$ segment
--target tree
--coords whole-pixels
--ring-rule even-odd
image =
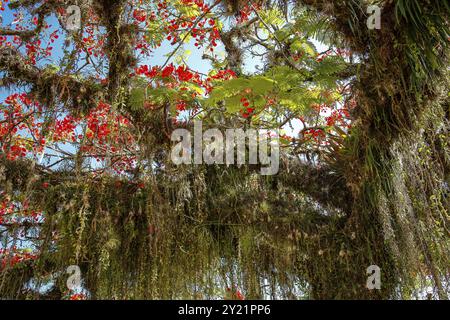
[[[66,0],[18,0],[7,5],[15,20],[0,29],[0,86],[9,90],[0,110],[1,176],[0,241],[0,297],[57,299],[74,296],[66,285],[68,265],[81,268],[83,294],[88,298],[212,298],[217,296],[259,298],[413,298],[426,287],[433,287],[435,298],[448,299],[449,117],[448,74],[449,7],[445,1],[380,1],[381,29],[368,29],[371,1],[229,1],[177,0],[153,1],[79,1],[77,6]],[[216,165],[175,165],[170,158],[172,132],[178,128],[192,129],[193,119],[201,119],[205,128],[253,128],[273,131],[292,126],[300,128],[295,135],[281,135],[281,172],[272,176],[259,176],[259,165],[230,166]],[[212,65],[208,74],[202,74],[186,63],[188,42],[203,51],[203,59]],[[368,290],[366,269],[375,264],[381,272],[381,289]],[[152,64],[152,53],[162,46],[172,46],[166,60],[159,65]],[[245,65],[250,57],[261,62],[253,73]],[[328,49],[318,52],[319,43]]]

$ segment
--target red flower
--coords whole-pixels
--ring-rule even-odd
[[[240,99],[240,100],[243,106],[247,108],[247,106],[248,108],[250,104],[247,98],[243,97]]]
[[[186,102],[182,101],[180,102],[176,105],[176,109],[179,111],[183,111],[186,110]]]
[[[146,76],[150,77],[151,78],[156,77],[158,73],[158,71],[156,67],[152,67],[152,68],[147,74],[146,72]]]
[[[239,300],[244,300],[244,296],[242,294],[238,289],[236,293],[236,298]]]
[[[172,75],[175,69],[175,68],[172,64],[170,65],[165,67],[162,71],[162,75],[161,75],[163,78],[168,77]]]
[[[144,22],[146,19],[146,12],[144,10],[140,10],[136,9],[133,12],[133,16],[136,20],[140,22]]]
[[[86,296],[84,294],[80,293],[81,294],[74,294],[69,297],[69,300],[86,300]]]

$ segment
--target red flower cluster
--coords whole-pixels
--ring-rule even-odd
[[[237,76],[236,73],[232,70],[230,69],[226,69],[228,70],[219,70],[216,74],[212,75],[208,81],[210,81],[210,79],[212,79],[219,80],[217,79],[223,80],[227,80],[238,77]]]
[[[164,1],[158,3],[158,15],[162,18],[161,20],[166,22],[169,24],[163,26],[163,30],[166,31],[166,39],[173,45],[180,42],[181,40],[180,34],[182,34],[187,30],[191,31],[191,35],[195,40],[195,47],[201,47],[207,43],[211,52],[217,45],[217,40],[221,38],[214,19],[205,14],[210,10],[210,7],[206,4],[204,0],[180,0],[184,6],[197,7],[200,12],[203,13],[198,16],[178,16],[173,12],[173,8],[168,2]],[[173,20],[168,18],[176,16]]]
[[[331,50],[326,51],[325,53],[319,54],[317,55],[316,62],[321,62],[326,58],[332,56],[334,56],[347,57],[351,55],[351,51],[344,49],[337,48],[335,51]]]
[[[40,141],[42,140],[41,133],[39,129],[40,124],[35,121],[34,113],[42,111],[39,104],[33,101],[24,93],[20,94],[16,93],[9,96],[5,99],[4,104],[0,104],[0,134],[0,139],[1,149],[9,160],[14,160],[19,157],[25,157],[28,151],[30,151],[34,148],[39,149]],[[33,135],[35,139],[34,141],[25,139],[22,137],[28,133]]]
[[[317,142],[319,142],[319,140],[324,139],[326,136],[326,134],[324,130],[320,129],[308,129],[303,132],[303,134],[305,137],[309,137],[313,139]]]
[[[240,100],[242,104],[244,107],[248,107],[249,106],[249,102],[247,98],[243,97],[244,98],[240,98],[242,99]]]
[[[177,111],[182,111],[186,110],[187,104],[185,101],[179,101],[176,106]]]
[[[14,144],[10,146],[8,151],[7,154],[7,158],[10,160],[14,160],[19,157],[25,157],[27,153],[27,149],[24,147],[23,146]],[[6,147],[7,146],[3,146],[3,149]],[[6,150],[2,150],[5,151],[7,151]]]
[[[2,224],[5,220],[7,216],[8,215],[12,213],[14,209],[14,204],[9,201],[5,200],[0,203],[0,224]]]
[[[174,64],[171,64],[167,66],[162,70],[161,77],[165,78],[170,77],[173,73],[175,69],[176,68],[172,65]]]
[[[92,55],[95,57],[100,57],[105,55],[104,48],[105,39],[105,34],[99,32],[97,25],[87,25],[84,30],[88,36],[83,37],[83,46],[79,46],[79,52],[83,51],[89,53],[87,54]],[[95,19],[92,19],[91,23],[95,23]]]
[[[38,40],[34,43],[27,43],[25,47],[26,47],[26,52],[31,64],[36,64],[36,57],[38,53],[38,48],[40,47],[41,41],[42,40]]]
[[[87,299],[86,295],[85,295],[81,293],[77,294],[74,294],[70,295],[69,300],[85,300]]]
[[[100,102],[96,108],[92,110],[85,118],[88,129],[86,133],[87,138],[84,145],[81,148],[84,153],[90,155],[98,161],[104,161],[107,154],[111,155],[111,169],[120,174],[127,170],[131,170],[135,164],[135,156],[128,153],[136,147],[134,143],[135,141],[129,130],[130,126],[129,120],[112,109],[110,105]],[[78,138],[83,138],[83,135]]]
[[[346,125],[346,121],[344,120],[349,117],[349,113],[347,109],[343,108],[345,109],[342,109],[334,110],[331,115],[325,118],[325,119],[327,126],[333,126],[337,123],[344,126]]]
[[[242,105],[247,109],[240,111],[243,117],[246,118],[247,118],[253,114],[254,110],[254,108],[249,107],[250,103],[246,97],[242,97],[240,101],[241,101]]]
[[[5,223],[10,223],[14,224],[19,223],[26,220],[28,222],[36,222],[43,219],[44,217],[42,212],[36,211],[29,208],[29,204],[27,199],[20,203],[15,201],[10,201],[8,198],[0,202],[0,224]],[[0,193],[0,196],[4,196],[4,193]]]
[[[234,288],[227,287],[226,290],[226,295],[224,299],[227,300],[245,300],[245,298],[242,294],[239,289],[232,287]]]
[[[87,126],[89,130],[87,133],[87,137],[91,139],[95,137],[100,143],[104,142],[111,132],[108,121],[107,116],[111,109],[110,105],[106,104],[107,103],[100,102],[97,107],[88,115],[87,120]]]
[[[133,12],[133,18],[140,22],[144,22],[146,19],[147,15],[145,11],[144,10],[136,9]]]
[[[239,24],[243,23],[248,21],[250,17],[253,10],[257,10],[257,11],[261,9],[261,1],[255,0],[257,1],[248,2],[250,3],[246,5],[241,8],[236,17],[236,22]]]
[[[71,115],[67,115],[62,119],[56,119],[53,128],[53,135],[52,139],[54,142],[63,141],[67,139],[71,140],[73,142],[77,141],[76,140],[75,133],[75,129],[80,119],[76,118]]]
[[[37,255],[23,250],[20,250],[15,247],[11,248],[13,249],[4,249],[0,248],[0,270],[4,269],[8,266],[11,268],[20,263],[28,261],[37,259]]]
[[[177,75],[179,80],[182,81],[189,81],[193,78],[193,74],[184,66],[179,66],[176,70]]]
[[[226,69],[228,70],[220,70],[216,73],[210,76],[206,79],[205,84],[204,86],[207,93],[211,92],[213,89],[213,85],[211,82],[219,80],[224,81],[229,80],[233,78],[236,78],[236,75],[234,71],[230,69]]]
[[[142,65],[139,67],[135,68],[135,74],[138,75],[144,75],[147,77],[152,78],[157,76],[159,72],[158,67],[155,66],[150,69],[148,65]]]

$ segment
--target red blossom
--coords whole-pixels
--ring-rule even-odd
[[[173,73],[175,69],[175,68],[172,63],[171,65],[165,67],[162,71],[161,77],[162,76],[164,78],[170,77]]]
[[[180,81],[189,81],[193,78],[193,74],[184,66],[179,66],[176,71],[178,77]]]
[[[133,12],[133,18],[140,22],[144,22],[145,21],[147,16],[145,11],[143,10],[135,9]]]

